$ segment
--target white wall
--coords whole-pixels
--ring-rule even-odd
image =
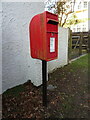
[[[1,95],[2,91],[2,4],[0,2],[0,93]],[[0,95],[0,119],[1,120],[2,116],[2,96]]]
[[[35,15],[44,11],[44,3],[42,2],[30,2],[22,3],[24,2],[19,3],[17,2],[13,3],[11,2],[7,3],[3,2],[2,5],[3,15],[2,32],[2,40],[3,38],[2,45],[2,83],[2,87],[3,91],[7,89],[17,85],[25,82],[29,79],[36,85],[40,85],[41,83],[41,76],[42,78],[41,71],[41,64],[39,60],[34,60],[30,57],[29,46],[29,23],[32,17]]]
[[[2,93],[2,4],[0,2],[0,93]]]
[[[33,59],[30,57],[29,39],[29,23],[32,17],[35,15],[44,11],[44,3],[42,2],[37,2],[32,3],[28,2],[24,3],[4,3],[3,1],[2,6],[2,11],[3,16],[2,23],[2,87],[3,91],[7,90],[7,89],[23,83],[27,81],[27,80],[31,80],[36,86],[41,85],[42,81],[42,65],[40,60]],[[68,35],[67,36],[68,31],[67,29],[59,28],[59,55],[58,60],[55,60],[48,63],[48,69],[50,73],[53,69],[54,69],[64,65],[67,64],[67,59]]]

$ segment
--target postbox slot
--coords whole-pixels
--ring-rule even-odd
[[[56,20],[51,19],[47,19],[47,23],[57,25],[58,23],[58,21]]]
[[[58,34],[58,32],[54,31],[47,31],[47,33],[51,33]]]

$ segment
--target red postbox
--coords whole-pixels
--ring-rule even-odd
[[[30,43],[31,57],[37,59],[45,60],[46,61],[50,61],[56,59],[58,56],[58,16],[55,14],[53,14],[49,12],[46,11],[33,17],[30,23],[29,31],[30,33]]]

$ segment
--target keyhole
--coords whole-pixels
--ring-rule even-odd
[[[52,33],[52,36],[54,36],[54,33]]]

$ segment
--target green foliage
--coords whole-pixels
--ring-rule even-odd
[[[74,25],[88,21],[87,20],[87,18],[83,19],[78,19],[78,18],[75,13],[71,13],[73,14],[69,17],[68,18],[65,24],[64,23],[64,27],[69,27],[73,25]]]
[[[66,27],[70,27],[71,25],[75,25],[81,22],[78,20],[78,18],[74,12],[67,20],[64,26]]]

